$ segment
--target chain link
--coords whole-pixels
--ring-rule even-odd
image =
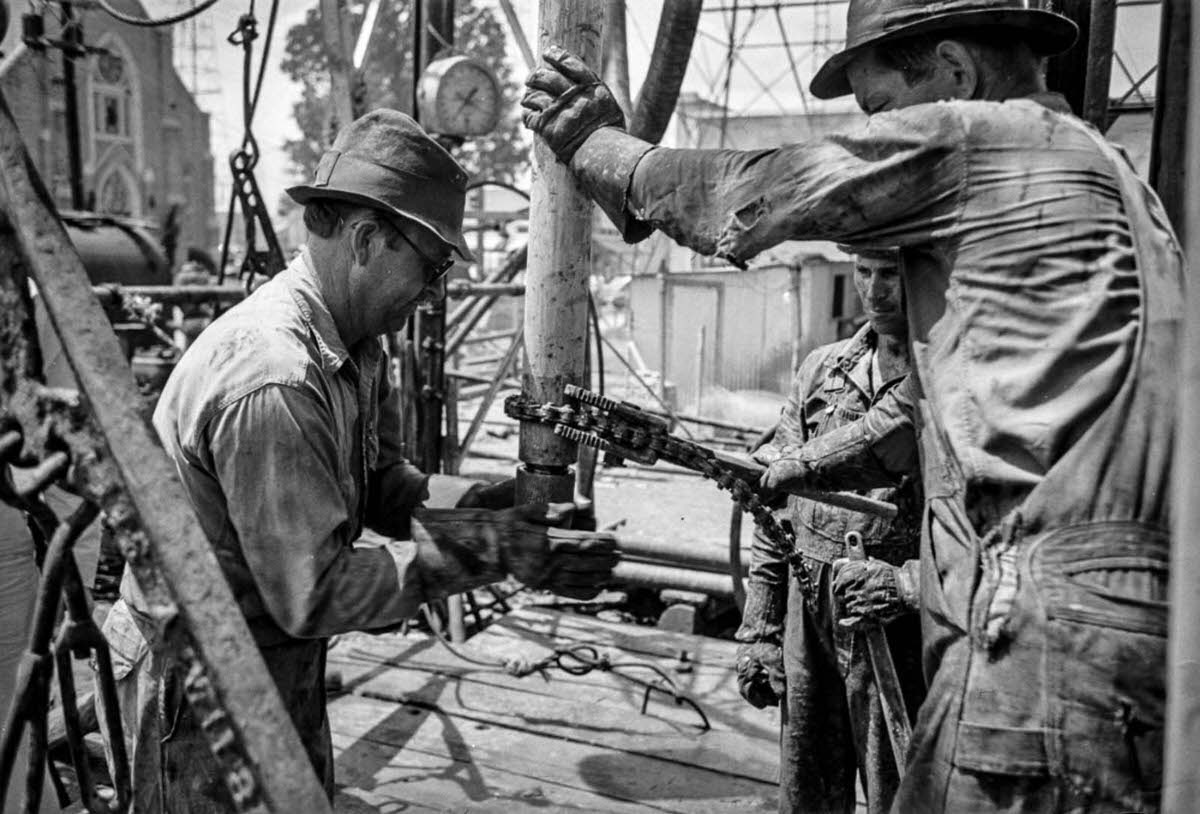
[[[661,459],[698,473],[715,482],[718,488],[728,491],[735,503],[752,516],[755,523],[765,536],[783,550],[805,597],[815,598],[815,588],[811,572],[797,546],[794,532],[778,520],[760,498],[755,488],[733,467],[717,459],[710,449],[670,435],[667,424],[656,417],[643,413],[635,406],[621,403],[597,394],[572,388],[568,395],[581,401],[578,405],[534,402],[523,394],[511,396],[505,401],[505,412],[510,418],[554,426],[557,433],[573,441],[649,464]]]

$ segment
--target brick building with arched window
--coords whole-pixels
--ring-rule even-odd
[[[171,28],[130,27],[95,9],[78,11],[86,45],[104,50],[75,60],[83,187],[86,208],[97,212],[127,216],[144,222],[161,240],[174,230],[175,266],[185,259],[186,248],[195,247],[212,252],[217,242],[213,200],[213,165],[209,137],[209,115],[200,109],[174,69]],[[61,52],[54,48],[39,49],[22,43],[22,27],[16,19],[0,42],[0,87],[13,113],[37,168],[60,209],[71,209],[66,109]],[[113,0],[113,5],[135,16],[147,16],[138,0]],[[45,37],[59,38],[58,22],[53,14],[44,14]]]

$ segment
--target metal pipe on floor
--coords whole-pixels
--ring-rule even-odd
[[[728,547],[723,546],[708,548],[698,548],[693,541],[686,539],[675,541],[629,538],[621,538],[620,545],[623,561],[635,561],[662,565],[677,568],[723,574],[728,574],[730,567]],[[743,571],[748,567],[749,557],[748,551],[743,550]]]
[[[715,597],[733,597],[732,584],[728,574],[722,574],[637,562],[621,561],[613,570],[611,584],[656,589],[669,589],[696,592]]]
[[[532,186],[524,332],[529,366],[523,377],[525,393],[537,402],[561,402],[566,384],[585,385],[584,375],[591,250],[591,203],[569,170],[539,138],[534,140],[534,182]],[[564,502],[573,500],[574,480],[570,467],[577,457],[576,444],[554,434],[553,427],[527,421],[521,425],[519,456],[523,464],[517,470],[517,502]],[[580,56],[587,65],[599,66],[604,16],[604,0],[578,0],[569,4],[556,0],[539,0],[539,50],[559,45]]]

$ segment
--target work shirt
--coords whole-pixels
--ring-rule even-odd
[[[412,616],[425,597],[412,545],[394,542],[366,546],[358,540],[365,526],[391,538],[407,538],[411,513],[426,496],[426,477],[400,455],[397,393],[388,385],[387,359],[379,340],[371,337],[347,349],[320,292],[306,253],[299,255],[290,266],[212,323],[186,352],[163,390],[153,422],[259,645],[266,646],[294,637],[319,638],[351,630],[384,627]]]
[[[1167,539],[1182,303],[1182,256],[1161,204],[1117,149],[1069,113],[1061,96],[1046,94],[1003,102],[951,100],[873,115],[862,130],[767,151],[657,150],[617,133],[601,131],[584,144],[571,165],[629,239],[656,227],[687,246],[739,263],[786,239],[828,239],[864,247],[900,246],[914,371],[859,420],[815,440],[809,462],[816,473],[864,486],[871,470],[904,472],[912,465],[919,433],[926,506],[921,555],[923,637],[931,688],[913,744],[916,764],[937,767],[936,791],[951,768],[1082,778],[1100,800],[1135,801],[1142,789],[1122,762],[1131,738],[1161,756]],[[1049,688],[1030,681],[1042,675],[1072,677]],[[607,166],[588,163],[599,154],[618,157]],[[1003,641],[1020,644],[1001,658]],[[1137,730],[1113,723],[1133,719]]]
[[[903,375],[879,382],[875,359],[878,336],[867,323],[852,337],[817,348],[804,359],[796,373],[770,447],[782,454],[830,431],[862,418],[870,406],[903,381]],[[796,549],[808,559],[827,564],[846,555],[845,535],[852,531],[860,532],[869,555],[898,566],[917,557],[922,502],[916,472],[906,476],[897,475],[895,484],[867,491],[867,496],[898,506],[898,515],[891,520],[796,496],[789,496],[787,512],[796,534]],[[737,637],[740,641],[775,641],[783,631],[788,581],[788,552],[763,535],[755,534],[749,578],[772,594],[762,613],[745,615]]]
[[[875,364],[878,337],[868,323],[851,338],[815,349],[800,365],[771,445],[781,449],[795,447],[863,417],[870,406],[903,381],[903,374],[881,382]],[[845,555],[845,535],[853,530],[859,532],[870,555],[897,565],[918,555],[920,494],[915,471],[896,475],[896,484],[869,491],[868,496],[898,506],[898,515],[891,520],[796,496],[789,497],[789,507],[799,550],[808,557],[827,563]]]

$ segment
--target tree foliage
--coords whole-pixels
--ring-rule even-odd
[[[437,55],[466,54],[488,65],[499,79],[505,105],[499,126],[489,135],[468,140],[454,155],[475,178],[513,182],[528,166],[528,143],[520,125],[518,85],[506,57],[506,32],[493,10],[474,0],[456,0],[454,48],[439,51]],[[292,106],[301,137],[284,143],[294,170],[300,178],[310,177],[329,140],[329,54],[323,38],[319,5],[308,10],[304,21],[287,32],[282,70],[302,87],[300,99]],[[381,4],[364,67],[369,108],[389,107],[412,114],[412,64],[411,1],[391,0]],[[366,3],[349,6],[354,31],[358,30]]]

